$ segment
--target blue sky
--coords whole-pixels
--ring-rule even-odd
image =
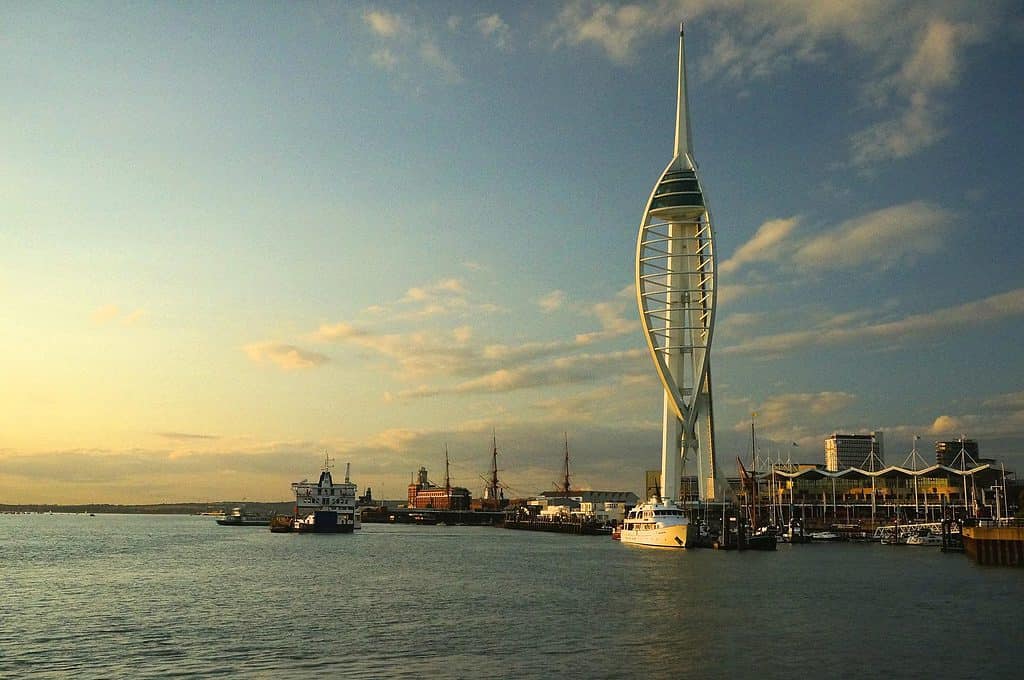
[[[287,498],[289,482],[315,474],[324,450],[353,465],[353,479],[379,496],[401,497],[411,472],[423,464],[439,479],[447,443],[456,481],[480,493],[494,430],[511,493],[535,493],[557,480],[565,432],[578,485],[640,491],[643,470],[659,466],[661,395],[641,334],[632,287],[636,234],[647,196],[672,152],[678,20],[685,15],[694,146],[718,236],[720,308],[712,356],[718,446],[724,461],[747,454],[751,412],[765,441],[797,442],[800,460],[822,461],[822,439],[833,432],[885,430],[888,462],[901,462],[917,433],[927,454],[932,442],[965,434],[1014,468],[1024,465],[1024,371],[1019,357],[1024,301],[1019,192],[1024,18],[1015,2],[707,2],[636,3],[112,3],[11,5],[0,11],[0,180],[0,374],[0,502],[76,502]]]

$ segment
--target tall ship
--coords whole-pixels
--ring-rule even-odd
[[[357,486],[350,481],[350,465],[346,463],[346,473],[343,483],[334,483],[331,473],[330,459],[327,455],[318,481],[314,483],[305,480],[291,484],[295,497],[295,515],[288,530],[315,533],[350,533],[360,525],[356,513],[356,496]],[[279,531],[283,528],[278,526]]]

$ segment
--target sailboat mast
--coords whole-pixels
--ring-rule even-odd
[[[757,526],[758,485],[756,476],[757,472],[756,465],[756,444],[754,426],[754,422],[752,418],[751,425],[752,468],[751,473],[751,516],[752,528],[756,530]]]

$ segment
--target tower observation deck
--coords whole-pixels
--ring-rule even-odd
[[[646,205],[639,229],[635,263],[637,301],[645,338],[664,390],[662,460],[662,497],[667,501],[677,500],[684,461],[695,462],[702,502],[725,501],[728,488],[718,469],[715,453],[710,364],[710,349],[714,327],[717,277],[711,217],[692,152],[686,80],[684,30],[680,25],[676,128],[674,155],[656,183]]]

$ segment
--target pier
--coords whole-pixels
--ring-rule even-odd
[[[982,565],[1017,566],[1024,566],[1024,519],[1007,519],[1003,520],[982,520],[973,525],[963,526],[963,540],[964,550],[971,559]]]
[[[493,526],[500,525],[505,519],[505,511],[473,510],[446,510],[426,508],[382,508],[364,508],[360,515],[362,523],[386,523],[432,525],[452,525]]]

